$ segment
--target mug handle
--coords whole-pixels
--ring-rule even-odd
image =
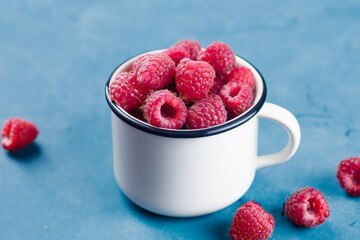
[[[300,127],[298,122],[294,115],[284,108],[277,105],[271,103],[265,102],[258,114],[258,117],[268,119],[276,122],[283,126],[286,130],[289,136],[289,140],[285,148],[280,151],[276,153],[259,156],[258,159],[256,168],[258,169],[267,166],[279,164],[285,162],[291,158],[295,153],[299,146],[301,137]]]

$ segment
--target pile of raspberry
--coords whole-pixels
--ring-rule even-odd
[[[243,66],[237,66],[234,53],[229,46],[221,42],[214,42],[203,50],[200,44],[194,40],[183,40],[175,44],[163,52],[143,55],[136,59],[130,71],[126,72],[119,72],[111,83],[109,89],[111,99],[124,110],[134,116],[156,127],[170,129],[200,129],[215,126],[223,123],[234,116],[240,115],[252,106],[255,92],[255,79],[251,70]]]
[[[330,215],[329,207],[326,200],[321,192],[317,189],[311,187],[307,187],[301,189],[290,196],[283,205],[283,209],[284,213],[294,224],[311,228],[321,225]],[[248,201],[237,209],[232,222],[229,233],[232,240],[256,240],[260,239],[264,240],[268,239],[272,236],[275,226],[275,220],[274,216],[266,211],[261,205],[254,201]]]

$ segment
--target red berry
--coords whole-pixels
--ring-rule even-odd
[[[182,40],[184,41],[180,41],[173,46],[176,47],[181,47],[185,48],[185,49],[189,55],[189,58],[192,60],[196,60],[201,50],[201,46],[198,41],[192,40]]]
[[[118,105],[126,111],[129,112],[137,108],[145,99],[149,95],[150,91],[149,89],[145,88],[138,84],[136,77],[133,73],[125,72],[120,72],[116,77],[111,83],[109,89],[111,99]]]
[[[207,47],[204,51],[200,52],[198,59],[199,60],[207,62],[212,66],[213,66],[216,72],[217,73],[221,75],[228,74],[231,72],[235,65],[235,56],[231,48],[224,43],[220,42],[213,42],[212,44]]]
[[[173,60],[166,54],[162,52],[155,54],[147,55],[143,57],[133,64],[133,68],[136,74],[138,83],[144,87],[150,89],[159,89],[165,86],[170,83],[172,78],[175,74],[175,64]]]
[[[5,123],[2,128],[2,137],[3,137],[1,142],[4,149],[11,151],[20,149],[28,145],[34,141],[37,136],[39,132],[36,126],[32,123],[28,121],[17,118],[9,118]]]
[[[213,86],[210,88],[209,92],[212,93],[219,94],[220,91],[223,86],[224,85],[226,84],[228,80],[227,77],[222,76],[220,75],[216,75],[216,77],[215,77]]]
[[[255,240],[269,239],[271,236],[275,227],[275,218],[257,203],[253,201],[249,201],[242,205],[236,212],[231,225],[229,232],[232,240]]]
[[[146,99],[142,108],[144,113],[144,117],[151,125],[162,128],[175,129],[181,128],[184,124],[186,120],[187,113],[187,109],[185,103],[178,97],[177,97],[167,89],[163,89],[165,90],[160,90],[153,93]]]
[[[135,72],[140,68],[142,64],[151,54],[147,54],[143,55],[139,57],[134,61],[132,66],[132,70]]]
[[[349,194],[353,196],[360,196],[360,157],[350,157],[346,159],[341,161],[338,167],[337,176],[338,179],[342,188]]]
[[[222,87],[219,94],[226,106],[228,110],[238,115],[244,112],[245,111],[252,105],[254,97],[253,91],[249,85],[241,82],[234,81],[230,81]]]
[[[203,98],[207,96],[209,91],[213,84],[215,76],[215,72],[213,68],[207,63],[202,61],[195,61],[185,58],[179,63],[176,69],[176,74],[175,78],[176,88],[180,95],[180,97],[186,101],[193,102]]]
[[[235,67],[231,72],[229,75],[229,81],[237,81],[242,82],[248,84],[254,91],[255,87],[255,79],[253,74],[249,68],[243,67]]]
[[[329,207],[324,197],[320,191],[314,188],[306,187],[295,193],[291,194],[284,205],[284,211],[285,215],[289,217],[294,223],[298,225],[302,225],[306,227],[315,227],[323,223],[328,216],[329,218],[330,212]]]
[[[171,47],[164,52],[175,62],[176,66],[180,61],[181,60],[185,58],[189,58],[190,56],[190,55],[186,49],[182,46],[173,46]]]
[[[210,127],[215,126],[221,124],[225,122],[227,118],[227,113],[224,105],[221,99],[218,95],[214,94],[210,94],[209,96],[202,99],[196,102],[189,108],[187,117],[186,121],[186,125],[191,129],[196,129]]]

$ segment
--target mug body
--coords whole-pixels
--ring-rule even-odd
[[[202,215],[219,210],[231,204],[240,198],[248,189],[253,181],[256,167],[257,153],[258,120],[255,116],[244,124],[229,131],[214,135],[204,137],[188,138],[182,138],[166,137],[144,132],[129,125],[112,113],[114,171],[117,182],[125,195],[136,204],[152,212],[164,215],[181,217]]]

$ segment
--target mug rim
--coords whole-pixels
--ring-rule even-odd
[[[263,90],[259,100],[246,112],[222,124],[215,126],[207,128],[199,129],[169,129],[159,128],[146,123],[134,117],[128,113],[119,106],[113,101],[111,99],[109,91],[110,82],[114,74],[119,68],[130,60],[146,53],[143,53],[127,59],[117,66],[111,74],[107,81],[105,85],[105,97],[108,104],[114,114],[126,123],[135,128],[144,132],[157,135],[159,136],[175,138],[193,138],[210,136],[222,133],[228,131],[241,125],[245,123],[255,116],[259,112],[263,105],[265,101],[267,93],[267,89],[266,84],[264,78],[258,69],[252,64],[249,61],[238,55],[235,55],[243,60],[253,67],[259,75],[263,86]],[[149,51],[154,53],[156,51]]]

